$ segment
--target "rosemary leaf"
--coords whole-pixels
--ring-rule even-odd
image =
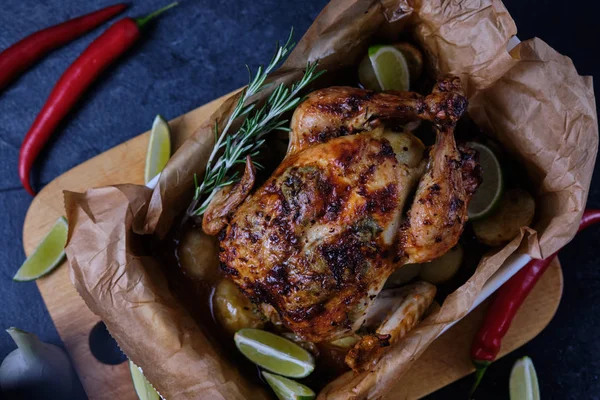
[[[207,163],[204,178],[200,184],[194,175],[195,188],[194,197],[187,211],[187,215],[197,217],[203,215],[217,191],[226,186],[237,182],[241,179],[239,172],[233,169],[239,165],[245,163],[247,154],[254,158],[258,153],[259,149],[265,142],[264,136],[275,130],[289,131],[287,125],[288,121],[280,119],[284,113],[295,108],[304,99],[298,95],[302,90],[321,75],[324,71],[316,72],[317,63],[308,63],[301,79],[293,84],[290,88],[283,84],[279,84],[268,97],[264,105],[258,108],[255,102],[249,102],[250,98],[271,85],[265,83],[268,76],[290,52],[293,45],[292,41],[293,29],[283,47],[277,44],[275,53],[270,62],[266,67],[259,66],[254,76],[248,65],[249,85],[241,92],[239,101],[219,134],[219,127],[216,123],[214,128],[215,144]],[[243,118],[240,128],[235,132],[229,133],[231,126],[238,118]],[[262,165],[253,162],[257,168],[262,169]]]

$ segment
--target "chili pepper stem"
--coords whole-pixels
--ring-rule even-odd
[[[178,5],[180,3],[178,2],[174,2],[145,16],[144,17],[136,18],[134,20],[140,29],[141,29],[150,21],[154,19],[166,11]]]
[[[469,395],[469,399],[471,399],[473,395],[480,383],[487,369],[491,363],[492,362],[486,361],[473,361],[473,363],[476,369],[475,374],[475,381],[470,391]]]

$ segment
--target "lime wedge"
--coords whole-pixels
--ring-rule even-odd
[[[540,395],[538,381],[535,369],[531,358],[527,357],[523,357],[516,362],[511,372],[509,384],[510,400],[540,400]]]
[[[470,220],[475,220],[483,218],[491,214],[499,203],[503,190],[503,175],[500,163],[497,157],[489,147],[477,142],[470,142],[466,144],[475,150],[479,153],[479,160],[482,170],[482,183],[477,189],[469,205],[468,212],[468,216]]]
[[[161,398],[156,391],[147,380],[144,376],[139,368],[131,361],[129,361],[129,367],[135,391],[137,395],[140,400],[158,400]]]
[[[282,337],[269,332],[257,329],[245,328],[235,333],[234,340],[237,347],[244,356],[259,366],[269,371],[285,376],[295,378],[302,378],[308,376],[314,369],[315,364],[313,356],[307,351],[298,345]]]
[[[162,171],[171,156],[171,148],[170,129],[167,121],[161,116],[157,115],[153,123],[149,141],[144,172],[144,180],[146,184]]]
[[[60,264],[63,259],[65,254],[64,250],[67,240],[68,229],[67,220],[61,216],[52,227],[50,231],[33,252],[21,266],[13,278],[14,281],[19,281],[23,282],[37,279],[47,274]]]
[[[262,374],[264,378],[280,400],[311,400],[315,398],[315,393],[308,387],[290,379],[263,371]]]
[[[374,90],[390,90],[405,91],[409,90],[409,86],[410,76],[407,62],[402,52],[393,46],[385,45],[376,45],[369,48],[367,56],[362,61],[359,66],[358,72],[360,81],[367,89]]]

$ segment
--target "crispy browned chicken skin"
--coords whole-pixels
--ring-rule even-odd
[[[222,270],[254,301],[275,311],[285,326],[307,341],[319,342],[340,338],[358,330],[366,320],[367,311],[393,271],[407,263],[426,262],[442,255],[456,244],[466,222],[468,202],[480,179],[475,153],[469,149],[458,150],[453,135],[454,125],[467,108],[467,101],[461,90],[459,78],[449,77],[440,81],[427,98],[412,92],[379,93],[348,87],[332,87],[313,92],[296,110],[292,119],[290,143],[287,156],[269,179],[233,211],[220,236]],[[385,129],[386,121],[392,121],[396,125],[420,119],[432,121],[438,137],[428,156],[422,143],[409,133],[396,133]],[[433,299],[436,287],[420,285],[419,300],[427,299],[427,304],[408,307],[421,315]],[[404,211],[407,199],[417,190],[408,213]],[[212,233],[223,227],[224,223],[212,228]],[[386,321],[398,321],[389,316]]]

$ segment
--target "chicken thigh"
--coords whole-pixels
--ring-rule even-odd
[[[204,224],[212,234],[219,232],[221,267],[228,277],[254,302],[271,311],[289,329],[303,339],[314,342],[329,341],[349,335],[363,327],[378,296],[390,274],[407,263],[422,263],[438,257],[456,245],[467,218],[467,205],[480,180],[476,154],[470,149],[457,149],[453,134],[455,123],[466,110],[467,102],[457,77],[448,77],[438,82],[431,94],[425,97],[411,92],[378,93],[350,87],[333,87],[315,91],[296,109],[291,122],[290,143],[286,157],[268,180],[249,196],[248,178],[231,191],[241,199],[219,215],[219,224]],[[433,300],[436,287],[422,282],[413,290],[414,308],[404,301],[412,295],[402,292],[401,306],[418,314],[408,320],[391,311],[380,317],[384,334],[365,337],[349,355],[349,364],[360,364],[373,341],[380,341],[380,347],[399,337],[414,324]],[[397,133],[386,128],[387,123],[396,126],[420,119],[431,121],[436,131],[437,140],[428,153],[423,143],[409,132]],[[204,223],[211,219],[212,212],[207,212]],[[253,174],[252,168],[246,168],[246,175]]]

